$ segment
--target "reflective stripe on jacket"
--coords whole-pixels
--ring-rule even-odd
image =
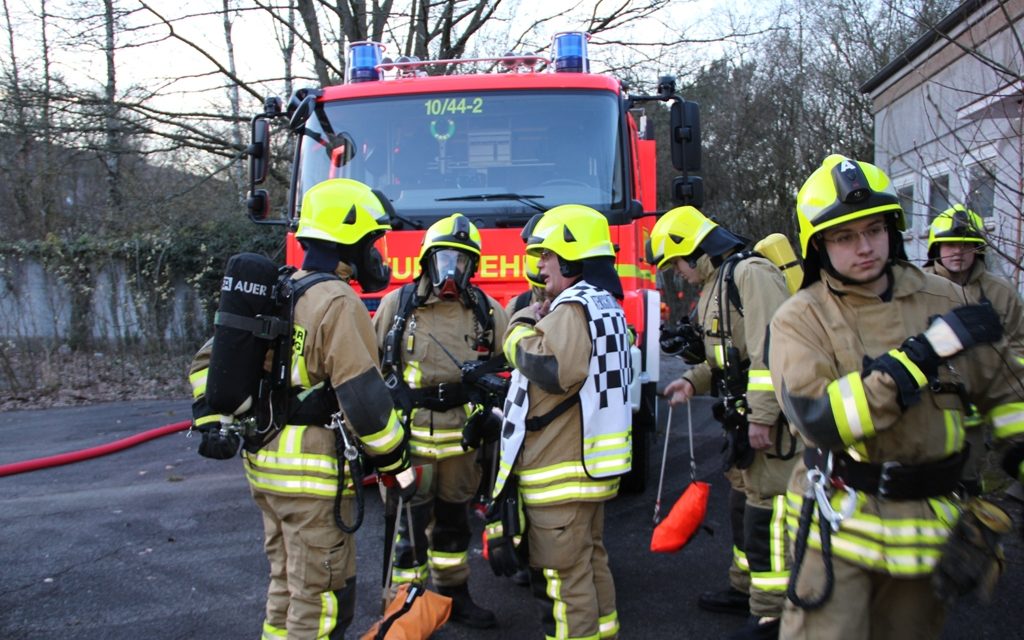
[[[919,401],[903,411],[898,402],[896,384],[890,376],[877,370],[864,377],[864,363],[899,347],[906,338],[922,333],[934,317],[963,304],[963,293],[955,284],[900,261],[893,267],[891,299],[886,301],[861,286],[844,284],[823,271],[820,281],[797,293],[779,309],[771,324],[770,358],[775,389],[781,403],[792,397],[802,401],[788,404],[787,412],[801,406],[802,415],[787,415],[792,425],[803,425],[802,435],[811,447],[815,444],[809,432],[824,429],[854,460],[877,463],[896,462],[907,466],[938,461],[961,449],[964,441],[963,417],[968,411],[958,394],[937,392],[925,384]],[[888,500],[859,492],[855,511],[832,537],[833,552],[856,565],[897,576],[920,576],[930,573],[959,511],[949,495],[923,500]],[[1016,381],[1024,378],[1024,367],[1013,359],[1004,340],[957,355],[939,369],[939,381],[951,385],[955,377],[965,385],[968,399],[995,422],[1005,416],[1001,437],[1024,438],[1024,399]],[[796,466],[789,485],[789,524],[793,526],[806,485],[806,468],[802,461]],[[816,533],[811,533],[810,546],[820,548]],[[838,509],[840,497],[832,499]]]
[[[630,374],[628,337],[621,308],[609,294],[580,282],[556,297],[549,314],[534,325],[529,323],[533,313],[527,308],[515,315],[505,339],[506,355],[515,368],[505,406],[505,423],[501,443],[501,459],[494,491],[497,496],[514,468],[525,505],[558,504],[575,501],[604,501],[617,494],[620,475],[629,470],[631,449],[631,410],[626,395]],[[556,417],[542,430],[526,432],[526,419],[544,416],[579,392],[580,402]]]

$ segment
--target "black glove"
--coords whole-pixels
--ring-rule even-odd
[[[481,407],[470,415],[463,429],[461,444],[463,450],[477,449],[484,443],[494,442],[500,435],[502,424],[501,413],[496,409],[488,409]]]
[[[896,381],[900,406],[905,409],[918,401],[920,397],[920,390],[937,377],[939,365],[948,358],[974,345],[998,341],[1004,335],[999,317],[990,304],[975,304],[958,307],[940,316],[936,316],[927,330],[921,334],[908,338],[899,348],[897,354],[887,353],[873,360],[865,359],[864,376],[875,370],[886,372]],[[914,366],[908,367],[899,357],[900,353]]]
[[[948,358],[977,344],[994,343],[1003,337],[1003,328],[1000,318],[990,303],[983,303],[958,307],[942,315],[932,319],[931,325],[922,335],[939,357]]]

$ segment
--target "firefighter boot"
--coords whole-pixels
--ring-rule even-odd
[[[705,592],[700,595],[698,601],[699,607],[705,610],[720,613],[726,613],[746,616],[749,615],[749,595],[731,587],[723,590]]]
[[[484,629],[496,626],[497,621],[493,612],[483,608],[474,603],[468,591],[468,584],[448,587],[437,587],[438,592],[442,595],[452,598],[451,621],[475,628]]]
[[[777,640],[779,636],[780,624],[780,618],[761,618],[753,617],[748,624],[738,631],[728,636],[728,640]]]

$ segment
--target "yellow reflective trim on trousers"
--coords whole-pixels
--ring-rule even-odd
[[[589,480],[585,482],[570,482],[553,485],[540,489],[528,488],[521,485],[521,494],[524,505],[539,505],[574,500],[596,500],[614,497],[618,493],[619,482],[618,477],[606,480]]]
[[[410,568],[393,567],[392,572],[392,584],[413,583],[425,583],[429,575],[427,564],[423,564]]]
[[[599,636],[601,639],[615,637],[618,633],[620,629],[620,623],[617,615],[617,611],[614,611],[604,616],[600,616],[598,620],[599,626]]]
[[[752,572],[750,574],[752,588],[763,592],[776,592],[785,591],[788,585],[789,575],[789,571],[775,572]]]
[[[464,566],[468,564],[468,551],[456,552],[444,552],[431,549],[428,549],[428,563],[432,568],[444,570]]]
[[[995,439],[999,440],[1022,434],[1024,434],[1024,402],[1014,402],[1001,405],[996,407],[989,412],[989,419],[993,426],[993,434]]]
[[[749,573],[749,562],[745,553],[745,552],[735,545],[732,547],[733,551],[733,563],[740,569],[745,572]]]
[[[897,349],[894,349],[887,353],[904,366],[907,371],[914,379],[919,388],[925,387],[928,383],[927,377],[915,363],[913,363],[905,353]]]
[[[854,372],[839,378],[828,385],[827,390],[833,415],[840,437],[845,445],[875,436],[875,428],[871,419],[862,379],[859,373]]]
[[[337,598],[333,591],[328,590],[320,593],[321,605],[321,613],[319,621],[317,640],[328,640],[331,633],[337,625],[337,620],[339,608]]]
[[[953,410],[943,410],[944,425],[946,433],[944,453],[948,456],[962,449],[965,436],[965,434],[960,412]]]
[[[748,377],[747,392],[757,391],[768,392],[774,392],[774,387],[769,370],[762,370],[750,369],[748,372]]]
[[[303,476],[272,474],[262,472],[246,465],[246,471],[248,480],[252,486],[264,490],[290,494],[306,494],[315,496],[332,497],[336,495],[337,485],[336,481],[330,481],[326,479]]]
[[[276,627],[264,621],[262,631],[261,640],[287,640],[287,629]]]
[[[189,376],[189,380],[192,390],[194,399],[204,395],[207,386],[208,372],[208,368],[203,368],[193,373]]]
[[[466,453],[462,448],[461,444],[457,443],[444,447],[425,445],[424,444],[410,441],[410,451],[415,456],[440,460],[462,455]]]
[[[503,344],[503,351],[506,358],[512,366],[516,366],[516,351],[519,341],[527,336],[536,334],[534,327],[526,324],[517,323],[506,338]]]
[[[862,529],[864,514],[858,512],[850,519],[844,520],[839,532],[832,534],[832,548],[834,554],[856,565],[898,576],[912,577],[930,574],[939,559],[949,530],[942,525],[937,528],[945,533],[938,537],[927,535],[919,536],[909,535],[907,530],[884,541],[869,539],[860,534],[864,533]],[[790,534],[794,536],[798,525],[798,516],[802,495],[787,492],[787,524]],[[820,536],[817,521],[819,514],[815,513],[808,539],[809,546],[821,551]],[[933,530],[941,518],[934,521],[918,519],[907,519],[894,521],[903,524],[918,522]],[[908,540],[901,544],[894,541],[901,538]]]
[[[392,452],[401,444],[404,434],[404,430],[398,412],[393,409],[390,413],[388,422],[383,428],[376,432],[359,438],[364,445],[368,453],[372,455],[379,455]]]
[[[772,515],[769,527],[769,542],[770,565],[773,573],[789,575],[786,564],[786,525],[785,521],[787,509],[786,504],[786,499],[784,495],[777,495],[772,500]]]

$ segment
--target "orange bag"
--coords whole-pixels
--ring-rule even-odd
[[[652,536],[650,547],[651,552],[670,553],[682,549],[692,538],[700,526],[706,513],[710,484],[693,480],[673,506],[668,516],[656,526]]]
[[[451,610],[452,600],[420,585],[406,583],[398,587],[396,596],[386,608],[383,619],[375,624],[362,636],[360,640],[426,640],[448,620]]]

